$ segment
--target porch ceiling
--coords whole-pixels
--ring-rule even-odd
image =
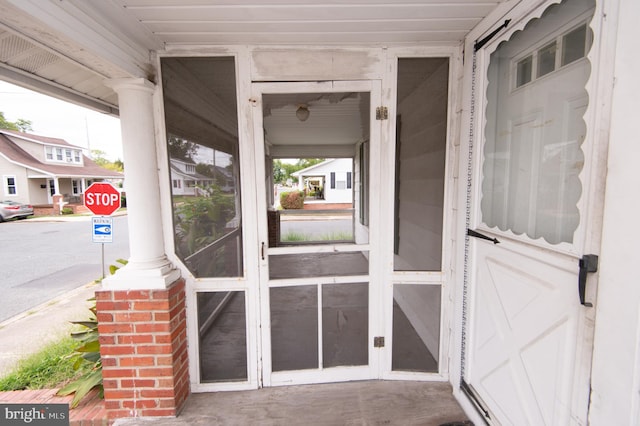
[[[151,52],[190,45],[210,46],[231,45],[296,45],[375,46],[458,43],[484,17],[506,0],[317,0],[271,0],[263,2],[254,0],[65,0],[0,0],[0,79],[112,114],[117,115],[117,96],[102,84],[104,79],[132,76],[156,79]]]

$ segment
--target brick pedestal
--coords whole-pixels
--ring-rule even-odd
[[[127,417],[177,416],[189,394],[189,385],[184,281],[180,279],[165,290],[101,290],[96,292],[98,327],[100,336],[105,404],[110,419]]]

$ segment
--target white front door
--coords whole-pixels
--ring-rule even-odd
[[[590,141],[584,116],[588,103],[586,87],[590,71],[587,55],[591,42],[590,19],[593,13],[592,1],[568,0],[546,10],[542,17],[532,22],[502,43],[497,42],[478,52],[479,63],[488,63],[485,90],[484,128],[477,154],[479,168],[471,201],[470,264],[467,294],[469,300],[463,387],[492,424],[534,425],[585,424],[589,397],[588,383],[591,324],[588,320],[593,308],[582,304],[579,289],[580,261],[588,242],[585,219],[595,207],[587,198],[590,188]]]
[[[337,82],[284,83],[261,83],[253,85],[256,185],[257,190],[260,257],[260,352],[262,385],[268,386],[370,379],[379,377],[379,350],[374,347],[374,336],[383,326],[379,310],[380,281],[375,273],[378,254],[375,241],[379,218],[374,209],[365,213],[361,195],[366,194],[371,205],[379,205],[378,193],[369,189],[377,186],[377,175],[369,174],[370,164],[379,164],[380,122],[375,120],[375,106],[380,105],[381,81]],[[272,177],[273,160],[318,159],[347,159],[348,170],[343,167],[345,161],[321,162],[310,173],[315,176],[324,176],[324,188],[319,188],[316,181],[303,182],[303,188],[297,187],[298,179],[292,179],[293,187],[274,187]],[[277,210],[282,192],[296,195],[301,190],[305,191],[306,204],[322,210],[294,209]],[[347,198],[333,197],[339,201],[327,206],[329,195],[339,191],[348,194]],[[368,157],[361,158],[364,144]],[[362,220],[362,213],[369,215],[368,222]]]

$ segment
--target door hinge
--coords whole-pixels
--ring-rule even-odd
[[[376,120],[387,120],[388,118],[388,108],[384,106],[381,106],[376,108]]]
[[[374,347],[377,348],[381,348],[385,346],[385,340],[383,336],[376,336],[378,337],[374,337]]]

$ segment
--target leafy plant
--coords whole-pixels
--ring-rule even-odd
[[[228,232],[227,223],[235,216],[235,200],[233,195],[225,194],[217,184],[206,186],[197,186],[198,190],[203,196],[180,199],[180,203],[175,205],[174,214],[176,233],[176,247],[179,254],[183,259],[213,242]]]
[[[80,376],[75,380],[58,390],[57,395],[65,396],[66,395],[75,394],[71,404],[71,408],[75,408],[79,403],[92,389],[97,388],[99,393],[99,397],[103,398],[104,391],[103,386],[102,367],[98,329],[97,310],[95,302],[95,298],[92,298],[93,304],[89,309],[92,314],[87,321],[76,321],[71,323],[81,327],[80,331],[72,332],[71,337],[78,343],[73,352],[68,358],[73,360],[73,369],[81,372]],[[117,265],[110,265],[109,270],[112,275],[121,267]],[[124,266],[129,262],[124,259],[118,259],[115,261]]]
[[[76,371],[81,370],[85,372],[80,377],[58,390],[57,395],[65,396],[66,395],[75,394],[71,404],[71,408],[75,408],[84,397],[94,388],[98,388],[100,398],[103,398],[102,372],[102,368],[98,330],[98,323],[96,315],[95,297],[93,300],[94,304],[90,309],[92,314],[87,321],[75,321],[71,323],[81,326],[82,330],[71,333],[71,337],[80,343],[69,357],[73,362],[73,367]]]
[[[120,270],[120,266],[114,265],[110,265],[109,268],[110,274],[114,275],[119,268]],[[123,266],[127,265],[128,261],[124,259],[118,258],[120,259],[116,259],[116,262],[120,263]]]

